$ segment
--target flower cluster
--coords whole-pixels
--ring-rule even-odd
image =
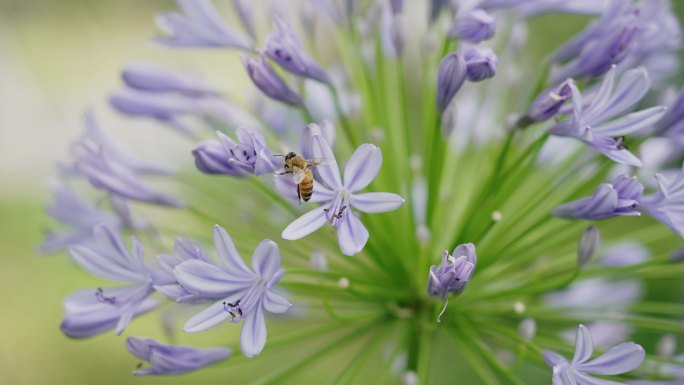
[[[163,33],[154,40],[164,48],[218,50],[240,56],[251,90],[232,89],[197,74],[141,63],[128,64],[121,72],[123,87],[110,95],[109,104],[125,118],[142,118],[181,134],[187,149],[178,173],[130,152],[97,125],[92,109],[85,112],[86,133],[72,144],[69,161],[59,164],[60,181],[52,184],[54,199],[45,210],[60,226],[48,233],[42,252],[67,251],[78,267],[95,276],[118,284],[77,290],[64,300],[63,333],[72,338],[92,337],[112,329],[119,336],[135,318],[156,310],[163,314],[165,331],[210,332],[223,348],[170,345],[149,338],[127,337],[126,348],[151,366],[133,372],[137,375],[181,375],[225,360],[231,371],[247,370],[227,359],[238,347],[244,358],[272,355],[268,370],[245,375],[262,383],[304,382],[301,369],[321,358],[349,359],[335,383],[379,383],[389,379],[419,384],[442,383],[456,374],[451,366],[434,364],[442,355],[465,364],[464,383],[550,383],[560,385],[681,383],[684,377],[671,332],[681,331],[681,296],[646,296],[650,284],[681,283],[684,228],[684,91],[665,90],[678,70],[681,28],[668,0],[493,0],[409,2],[398,0],[272,2],[264,19],[246,0],[232,0],[232,16],[225,15],[211,0],[178,0],[178,10],[159,14],[156,20]],[[585,15],[593,20],[566,43],[550,41],[548,61],[530,56],[528,35],[539,34],[529,19],[545,13]],[[655,355],[646,353],[652,335],[664,338]],[[255,246],[249,266],[240,256]],[[575,329],[574,355],[569,361],[560,353],[570,352]],[[603,352],[592,360],[595,347]]]

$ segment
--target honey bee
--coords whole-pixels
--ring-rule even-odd
[[[293,181],[297,184],[297,196],[301,204],[301,201],[308,202],[312,197],[314,186],[314,180],[312,172],[310,168],[317,165],[324,163],[324,160],[318,159],[306,159],[299,155],[293,152],[290,152],[284,156],[284,168],[275,172],[278,175],[292,174]]]

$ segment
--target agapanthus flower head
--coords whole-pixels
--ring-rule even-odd
[[[232,240],[226,231],[219,226],[215,226],[213,234],[216,250],[222,265],[219,265],[198,259],[187,260],[176,266],[174,272],[177,280],[184,288],[198,297],[213,301],[218,297],[223,297],[188,320],[183,329],[187,332],[197,332],[206,330],[229,319],[235,323],[244,321],[240,340],[242,353],[249,358],[259,354],[265,345],[267,332],[263,312],[284,313],[292,306],[286,299],[272,290],[284,274],[284,270],[280,266],[280,253],[276,244],[269,240],[262,241],[252,255],[252,269],[248,268],[238,253]]]
[[[638,133],[647,130],[662,117],[666,109],[661,106],[653,107],[623,115],[640,101],[645,95],[651,84],[646,69],[640,68],[627,71],[621,77],[619,83],[615,85],[617,67],[613,66],[605,76],[598,90],[592,95],[589,103],[582,96],[574,83],[569,83],[572,93],[572,111],[568,119],[555,125],[550,132],[555,135],[574,137],[590,145],[602,154],[615,161],[623,164],[640,167],[642,162],[624,145],[624,136]]]
[[[256,58],[244,55],[242,57],[243,64],[248,74],[255,86],[261,90],[264,94],[274,99],[284,103],[296,106],[302,104],[302,100],[300,96],[291,89],[286,83],[273,69],[266,58],[261,52]]]
[[[129,337],[126,341],[126,348],[139,359],[150,362],[150,368],[138,369],[133,372],[134,375],[175,375],[197,370],[209,365],[225,360],[231,353],[230,349],[224,348],[196,348],[185,346],[163,344],[155,340],[137,337]]]
[[[316,167],[321,182],[315,190],[321,206],[303,215],[295,220],[282,231],[282,238],[290,240],[295,240],[306,236],[328,223],[336,228],[340,250],[346,255],[354,255],[363,249],[369,237],[369,233],[353,209],[368,213],[381,213],[398,209],[405,201],[402,197],[393,193],[379,192],[357,193],[372,182],[378,173],[382,164],[382,154],[379,148],[371,144],[363,144],[357,148],[348,161],[344,171],[344,179],[341,177],[334,154],[317,126],[309,126],[310,140],[307,144],[314,159],[326,159],[325,163]],[[294,188],[281,192],[286,195],[290,195]],[[288,184],[277,184],[282,191]],[[289,178],[285,175],[275,178]]]
[[[608,383],[604,380],[592,377],[592,375],[613,375],[625,373],[633,370],[640,366],[645,357],[645,351],[641,346],[632,342],[621,343],[600,356],[590,360],[593,352],[593,344],[591,335],[585,325],[579,325],[575,341],[575,351],[571,362],[553,351],[544,351],[544,359],[546,363],[553,371],[553,385],[595,384]]]
[[[251,49],[253,44],[250,38],[228,25],[215,8],[211,0],[176,0],[183,13],[169,12],[157,14],[156,23],[169,35],[155,39],[160,43],[176,47],[203,48],[216,47],[223,47],[247,50]]]
[[[273,31],[269,36],[266,42],[266,48],[264,52],[267,56],[287,71],[300,76],[310,78],[325,83],[330,81],[328,76],[325,71],[304,52],[299,37],[294,33],[283,19],[278,16],[273,16]]]
[[[204,173],[211,174],[222,174],[240,177],[250,174],[245,169],[238,167],[236,163],[230,161],[232,156],[226,147],[218,140],[207,140],[198,144],[192,151],[197,169]]]

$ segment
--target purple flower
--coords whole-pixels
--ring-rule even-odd
[[[206,330],[228,319],[235,323],[244,319],[240,340],[242,353],[249,358],[260,353],[265,345],[267,333],[264,317],[264,310],[274,313],[285,313],[292,305],[283,297],[272,291],[273,286],[280,280],[285,271],[280,266],[281,257],[277,245],[271,240],[263,240],[252,254],[252,271],[248,268],[238,253],[231,239],[224,229],[217,225],[214,229],[214,240],[216,249],[223,266],[219,266],[197,259],[185,261],[175,268],[176,279],[186,289],[208,299],[225,298],[216,302],[187,321],[184,326],[185,332],[197,332]]]
[[[472,243],[458,245],[450,256],[448,251],[444,251],[440,266],[434,265],[430,267],[427,290],[430,295],[440,297],[445,300],[443,308],[436,321],[441,322],[441,316],[446,310],[448,303],[448,297],[451,292],[459,296],[465,289],[477,264],[477,259],[475,247]]]
[[[113,227],[117,227],[122,224],[120,219],[112,213],[106,212],[97,207],[84,199],[63,183],[58,183],[51,186],[54,198],[52,203],[46,207],[46,212],[53,218],[59,222],[67,226],[69,230],[62,232],[50,232],[46,237],[45,242],[41,245],[40,250],[46,253],[54,252],[76,243],[84,243],[92,239],[93,235],[93,228],[99,224],[103,224]]]
[[[252,49],[253,43],[249,37],[230,27],[220,15],[210,0],[177,0],[178,5],[183,13],[173,12],[168,12],[157,15],[156,20],[159,27],[169,35],[155,40],[167,46],[180,47],[210,48],[215,47],[224,47],[248,50]]]
[[[589,102],[581,97],[580,93],[574,83],[570,83],[572,95],[572,112],[567,120],[557,124],[550,130],[553,135],[574,137],[590,145],[610,159],[623,164],[640,167],[642,162],[623,145],[623,136],[633,134],[647,129],[658,120],[665,113],[665,107],[659,106],[620,116],[639,102],[647,92],[650,86],[650,82],[647,72],[642,68],[631,70],[624,73],[616,87],[614,88],[616,69],[614,65],[605,76],[598,90],[591,97]]]
[[[263,54],[259,53],[257,59],[247,56],[242,56],[243,65],[254,84],[258,88],[266,95],[276,100],[295,106],[302,105],[302,100],[300,96],[289,88],[285,82],[273,69],[265,58]]]
[[[300,38],[292,31],[284,20],[277,16],[273,16],[273,31],[268,37],[266,44],[265,54],[286,70],[296,75],[313,79],[325,83],[330,81],[329,77],[321,67],[302,50]]]
[[[94,231],[95,241],[92,246],[74,245],[69,248],[70,255],[80,267],[95,275],[108,280],[129,283],[127,286],[85,289],[74,292],[64,300],[63,305],[66,313],[60,329],[67,335],[76,338],[90,337],[115,327],[117,336],[122,333],[133,317],[146,312],[157,306],[160,302],[148,298],[153,292],[155,271],[146,267],[143,260],[142,247],[136,238],[132,237],[132,252],[128,251],[119,232],[106,226],[97,226]]]
[[[636,210],[641,201],[644,187],[635,177],[629,177],[625,175],[620,175],[614,179],[612,183],[602,183],[596,190],[593,196],[579,199],[579,200],[561,205],[553,210],[553,215],[564,218],[579,218],[589,220],[599,220],[619,216],[638,216],[641,214]]]
[[[279,167],[276,165],[279,160],[271,152],[267,147],[264,138],[259,132],[241,127],[235,130],[239,142],[236,143],[227,136],[220,132],[217,132],[220,142],[228,156],[226,159],[228,164],[246,172],[256,175],[260,175],[273,172]]]
[[[451,52],[441,60],[438,71],[437,90],[437,108],[440,113],[444,112],[453,98],[465,81],[467,76],[467,65],[461,52]]]
[[[193,136],[193,131],[187,123],[182,120],[182,116],[195,115],[200,114],[201,110],[198,104],[196,104],[194,98],[183,95],[142,91],[130,88],[117,91],[111,94],[109,98],[109,102],[112,107],[121,113],[132,116],[153,118],[174,128],[178,131],[186,135]]]
[[[435,296],[446,297],[451,293],[459,294],[464,291],[477,264],[477,259],[475,247],[472,243],[458,245],[450,256],[447,250],[442,254],[442,260],[439,266],[435,265],[431,266],[429,275],[428,286],[428,294]]]
[[[208,263],[212,263],[206,255],[201,247],[197,244],[184,238],[180,237],[175,240],[174,247],[175,255],[163,254],[157,257],[161,270],[156,273],[154,289],[170,299],[177,302],[195,302],[208,299],[209,295],[205,293],[198,293],[189,291],[179,283],[177,281],[174,273],[175,267],[186,261],[197,260]],[[221,296],[213,298],[218,300]]]
[[[495,34],[496,28],[494,18],[484,10],[480,9],[473,9],[457,17],[454,25],[448,33],[449,37],[456,38],[472,43],[476,44],[492,38]]]
[[[131,64],[124,68],[121,75],[124,82],[130,87],[138,90],[152,92],[175,92],[191,96],[210,95],[219,95],[217,91],[207,84],[199,77],[191,73],[177,73],[154,65],[139,63]]]
[[[230,349],[224,348],[195,348],[184,346],[162,344],[152,339],[146,339],[138,337],[129,337],[126,341],[126,347],[132,354],[142,360],[147,361],[151,364],[151,368],[139,369],[133,372],[134,375],[171,375],[180,374],[196,370],[215,363],[225,360],[231,353]]]
[[[654,126],[654,131],[659,134],[684,142],[684,87],[682,87],[673,103],[669,107],[666,113],[662,117]]]
[[[554,83],[570,77],[599,76],[610,70],[611,66],[620,63],[627,55],[634,42],[639,26],[639,9],[633,5],[631,0],[616,0],[611,2],[609,7],[605,11],[600,19],[589,25],[586,29],[563,46],[553,55],[553,59],[557,61],[573,59],[566,64],[552,72],[551,79]]]
[[[368,232],[352,209],[368,213],[378,213],[396,210],[404,203],[404,199],[397,194],[378,192],[360,194],[356,193],[370,184],[378,173],[382,163],[382,155],[380,149],[371,144],[362,144],[352,155],[345,168],[343,183],[333,152],[316,125],[310,125],[303,139],[302,152],[306,157],[310,152],[311,158],[326,160],[315,168],[321,183],[315,183],[313,201],[322,203],[319,207],[303,215],[295,220],[283,230],[282,237],[289,240],[299,239],[315,231],[328,222],[336,228],[340,249],[344,255],[353,255],[361,251],[369,238]],[[296,189],[290,175],[276,176],[276,185],[284,195],[291,195]],[[283,180],[278,182],[279,177]]]
[[[591,15],[596,14],[601,14],[611,0],[574,0],[570,1],[564,0],[484,0],[480,2],[480,6],[487,9],[512,9],[520,14],[524,17],[530,17],[542,13],[561,12],[568,13],[587,14]]]
[[[649,195],[642,198],[639,210],[653,217],[667,226],[680,236],[684,237],[684,166],[677,177],[670,183],[663,175],[656,174],[656,178],[659,191],[654,194]]]
[[[495,76],[498,63],[498,59],[494,52],[489,48],[472,47],[465,50],[464,57],[467,67],[467,72],[468,80],[474,82],[478,82]]]
[[[176,207],[183,207],[183,202],[178,199],[153,190],[143,183],[142,174],[152,173],[156,174],[167,173],[167,170],[145,163],[116,146],[105,137],[98,128],[91,113],[86,112],[86,134],[80,140],[73,144],[71,153],[74,159],[71,171],[86,178],[94,187],[105,190],[115,196],[128,199]]]
[[[525,116],[525,119],[531,122],[539,122],[547,120],[555,116],[561,108],[572,95],[572,86],[573,82],[571,80],[567,80],[559,85],[543,92],[532,103]]]
[[[590,360],[593,350],[592,336],[584,325],[579,325],[575,341],[575,351],[571,362],[554,352],[550,351],[544,351],[544,359],[546,363],[553,371],[552,381],[554,385],[565,385],[616,384],[613,382],[593,377],[592,375],[614,375],[628,372],[640,366],[645,357],[644,349],[639,345],[632,342],[623,343],[614,347],[598,357]]]
[[[192,151],[195,161],[196,167],[202,172],[209,174],[222,174],[236,176],[245,176],[249,173],[230,161],[231,155],[224,145],[219,140],[207,140],[197,145]]]

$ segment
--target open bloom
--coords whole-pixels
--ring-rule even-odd
[[[193,371],[226,359],[231,353],[230,349],[224,348],[194,348],[185,346],[169,345],[163,344],[151,339],[146,339],[138,337],[129,337],[126,341],[126,346],[129,351],[138,358],[149,362],[152,367],[137,370],[132,373],[135,375],[174,375]]]
[[[664,107],[658,106],[621,116],[625,112],[637,104],[647,92],[650,86],[650,81],[646,70],[642,68],[627,71],[621,78],[618,85],[614,87],[617,68],[613,66],[605,76],[597,92],[593,94],[590,102],[582,98],[579,91],[574,83],[570,83],[572,94],[572,112],[568,119],[555,125],[551,130],[552,134],[562,136],[574,137],[590,145],[610,159],[623,164],[640,167],[642,162],[629,151],[623,142],[623,137],[647,129],[661,118],[665,111]]]
[[[91,246],[76,245],[69,248],[72,258],[80,267],[97,276],[113,281],[126,282],[127,286],[85,289],[74,292],[64,300],[65,316],[61,326],[63,332],[68,336],[77,338],[88,337],[116,327],[116,334],[122,333],[133,317],[150,310],[160,303],[147,297],[154,292],[154,271],[144,265],[141,245],[135,237],[132,238],[132,253],[127,250],[119,232],[106,226],[95,227],[95,244]]]
[[[363,144],[353,153],[344,170],[344,183],[341,177],[334,154],[318,128],[310,126],[310,150],[314,159],[325,159],[326,163],[315,167],[322,183],[317,183],[314,188],[315,201],[322,203],[319,207],[303,215],[295,220],[282,231],[282,238],[290,240],[299,239],[315,231],[329,221],[337,230],[338,240],[341,252],[346,255],[354,255],[362,250],[368,239],[369,233],[352,209],[368,213],[378,213],[396,210],[404,203],[404,199],[397,194],[381,192],[356,193],[370,184],[379,172],[382,162],[382,154],[379,148],[371,144]],[[286,196],[297,190],[288,174],[275,178],[284,178],[285,183],[277,183],[277,186]],[[305,156],[308,151],[303,150]]]
[[[553,369],[553,385],[605,385],[616,384],[615,382],[596,378],[590,375],[614,375],[628,372],[638,367],[645,358],[645,352],[641,346],[632,342],[626,342],[614,347],[595,359],[590,360],[593,350],[592,336],[584,325],[579,325],[575,341],[575,350],[573,358],[570,362],[555,352],[549,351],[544,351],[544,359],[547,365]]]
[[[213,233],[216,250],[223,266],[219,266],[199,259],[186,260],[175,268],[176,279],[184,288],[200,297],[208,299],[222,298],[187,321],[183,329],[187,332],[197,332],[206,330],[228,319],[235,323],[244,320],[240,340],[242,353],[249,358],[260,353],[265,345],[267,334],[264,316],[264,310],[274,313],[285,313],[291,305],[285,298],[272,291],[273,286],[280,280],[285,271],[280,266],[281,257],[277,245],[271,240],[262,241],[252,255],[252,269],[248,268],[237,251],[232,240],[225,230],[217,225],[214,229]]]
[[[276,165],[277,159],[271,152],[266,145],[264,137],[256,131],[241,127],[235,130],[239,142],[236,143],[227,136],[220,132],[217,132],[221,143],[228,156],[227,160],[229,164],[255,175],[259,175],[272,172],[278,168]]]

